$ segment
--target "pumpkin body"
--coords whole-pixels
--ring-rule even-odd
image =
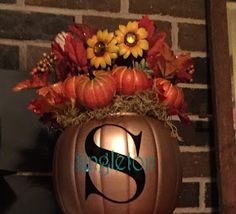
[[[92,109],[104,107],[109,104],[112,100],[112,99],[116,92],[116,86],[115,81],[111,73],[106,71],[94,71],[93,73],[95,77],[91,80],[88,75],[84,75],[80,76],[76,84],[76,96],[78,100],[78,101],[81,105],[90,109]]]
[[[154,80],[154,82],[156,89],[157,95],[164,105],[170,108],[171,109],[179,109],[183,106],[184,102],[184,95],[182,89],[174,85],[169,81],[165,79],[161,78],[158,78]]]
[[[112,213],[117,214],[137,214],[169,214],[173,212],[181,179],[181,171],[178,146],[174,139],[170,137],[170,133],[163,123],[148,117],[141,116],[134,114],[129,114],[120,116],[112,116],[103,120],[92,120],[80,126],[68,127],[58,140],[55,152],[53,172],[54,178],[54,183],[59,203],[64,213],[69,214],[74,214],[78,213],[89,214],[93,213],[100,214],[108,214]]]
[[[77,76],[72,76],[74,77],[69,77],[66,79],[64,81],[62,85],[63,89],[63,93],[66,98],[72,101],[75,101],[77,96],[76,95],[76,89],[77,83],[79,79],[79,77]]]
[[[135,92],[139,92],[148,89],[150,85],[148,78],[146,74],[143,70],[135,68],[128,68],[124,66],[119,66],[112,70],[112,73],[115,78],[117,86],[117,89],[118,93],[126,95],[131,95],[135,93]]]

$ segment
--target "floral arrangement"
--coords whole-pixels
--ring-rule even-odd
[[[36,92],[37,98],[31,101],[28,106],[29,109],[38,114],[43,122],[48,123],[55,128],[64,128],[70,125],[79,124],[94,118],[100,119],[114,113],[133,112],[144,115],[148,115],[167,122],[170,115],[178,115],[182,121],[188,121],[188,117],[182,89],[177,86],[177,83],[192,81],[192,76],[194,72],[192,60],[189,53],[175,55],[165,40],[167,33],[158,31],[153,21],[146,16],[137,21],[129,21],[127,25],[119,25],[118,29],[114,32],[108,32],[108,30],[97,30],[86,25],[73,23],[68,27],[68,31],[59,33],[51,43],[51,54],[44,53],[41,59],[31,71],[31,78],[17,84],[13,89],[15,91],[32,88],[37,88]]]

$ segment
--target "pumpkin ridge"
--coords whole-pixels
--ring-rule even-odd
[[[75,76],[72,81],[72,85],[73,89],[72,91],[73,95],[73,98],[76,99],[76,88],[75,83],[76,85],[76,78],[78,77]]]
[[[104,92],[103,88],[97,78],[96,79],[95,77],[94,82],[98,88],[100,95],[98,94],[97,93],[94,89],[94,91],[97,102],[98,104],[99,102],[98,106],[101,107],[103,106],[103,101],[102,103],[103,98],[105,100],[107,100],[106,94]],[[101,93],[103,97],[101,99],[98,97],[101,97]]]
[[[151,125],[150,122],[147,117],[144,117],[144,121],[145,120],[147,125],[151,131],[151,134],[154,140],[153,139],[153,143],[156,142],[157,142],[154,130]],[[159,187],[158,189],[158,184],[159,183],[155,182],[155,190],[156,188],[155,194],[156,192],[155,197],[155,201],[154,206],[152,210],[153,210],[153,214],[157,213],[156,212],[157,206],[158,191]],[[159,163],[158,158],[160,156],[156,155],[158,154],[157,146],[156,144],[154,145],[155,151],[155,163]],[[157,175],[156,180],[160,181],[159,180],[159,178],[158,178],[160,173],[159,173],[158,169],[160,168],[158,166],[157,169],[158,167],[157,171]]]
[[[94,86],[94,84],[95,80],[94,82],[95,79],[92,80],[88,82],[90,87],[90,93],[87,92],[87,95],[91,95],[86,97],[88,97],[88,99],[92,104],[91,109],[96,108],[96,103],[97,99],[94,89],[95,91]],[[91,99],[89,99],[89,97],[91,97]]]
[[[75,178],[75,182],[74,180],[75,183],[77,195],[76,195],[77,197],[76,198],[78,202],[78,205],[82,208],[81,204],[79,191],[78,188],[79,187],[75,174],[76,174],[75,170],[76,166],[75,166],[73,171],[74,175],[73,177]],[[74,161],[76,157],[77,145],[79,144],[77,144],[79,136],[80,126],[79,126],[76,131],[75,137],[76,139],[75,143],[76,141],[74,148]],[[75,160],[74,163],[75,165]]]
[[[124,67],[123,70],[120,71],[120,76],[118,76],[119,80],[118,83],[119,81],[119,86],[118,87],[120,91],[122,90],[122,86],[123,78],[125,72],[127,68],[128,67]]]
[[[137,81],[137,77],[138,79],[137,74],[137,72],[135,68],[131,69],[133,70],[134,76],[134,83],[138,82]],[[134,91],[137,90],[137,84],[134,84]]]
[[[84,95],[84,89],[88,80],[87,81],[86,77],[82,77],[78,83],[78,85],[77,92],[78,90],[77,96],[80,103],[83,104],[84,102],[84,98],[83,93]]]
[[[116,89],[116,83],[114,77],[110,74],[106,76],[110,79],[109,83],[112,88],[112,90],[113,92],[114,90],[113,95],[115,95]]]
[[[84,86],[82,95],[83,101],[82,105],[83,103],[83,105],[87,105],[87,102],[86,97],[87,99],[86,92],[88,92],[84,89],[88,87],[90,83],[89,82],[89,78],[86,82],[85,80],[85,85]]]
[[[110,91],[110,93],[113,97],[115,93],[115,91],[113,87],[108,79],[105,79],[105,83],[106,83]]]
[[[105,78],[99,77],[100,79],[100,81],[98,81],[101,88],[101,90],[105,97],[106,103],[109,98],[104,88],[101,84],[102,82],[105,86],[106,85],[106,81],[103,79]]]
[[[133,69],[128,69],[124,72],[122,84],[122,88],[127,90],[125,94],[129,95],[134,93],[135,92],[134,90],[135,86],[135,82]],[[128,76],[129,78],[129,79],[127,78]]]

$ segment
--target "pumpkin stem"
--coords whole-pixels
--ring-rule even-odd
[[[95,76],[92,71],[92,70],[89,69],[88,72],[89,75],[88,75],[90,79],[91,80],[92,80],[96,77]]]

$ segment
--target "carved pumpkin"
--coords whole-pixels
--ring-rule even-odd
[[[146,117],[133,114],[128,114],[120,116],[112,116],[101,121],[93,120],[80,126],[69,127],[59,138],[55,152],[53,169],[55,186],[58,200],[64,213],[69,214],[84,213],[82,214],[100,213],[108,214],[112,213],[117,214],[137,214],[170,214],[174,209],[178,191],[181,180],[181,171],[178,146],[174,139],[170,137],[169,131],[162,122]]]
[[[183,106],[184,102],[184,95],[182,89],[174,85],[169,81],[165,79],[161,78],[158,78],[154,80],[155,88],[156,86],[156,91],[157,95],[162,103],[170,109],[176,110],[174,109],[179,109]]]
[[[135,68],[128,68],[124,66],[120,66],[115,68],[112,70],[112,73],[115,78],[117,85],[117,89],[118,93],[126,95],[131,95],[135,93],[136,92],[145,90],[149,88],[150,86],[150,84],[148,78],[146,74],[143,70]]]
[[[76,95],[78,100],[80,104],[88,108],[92,109],[97,108],[104,107],[112,101],[112,99],[116,92],[116,86],[115,81],[111,73],[106,71],[94,71],[93,73],[94,77],[89,77],[88,75],[84,75],[80,76],[76,84]]]

